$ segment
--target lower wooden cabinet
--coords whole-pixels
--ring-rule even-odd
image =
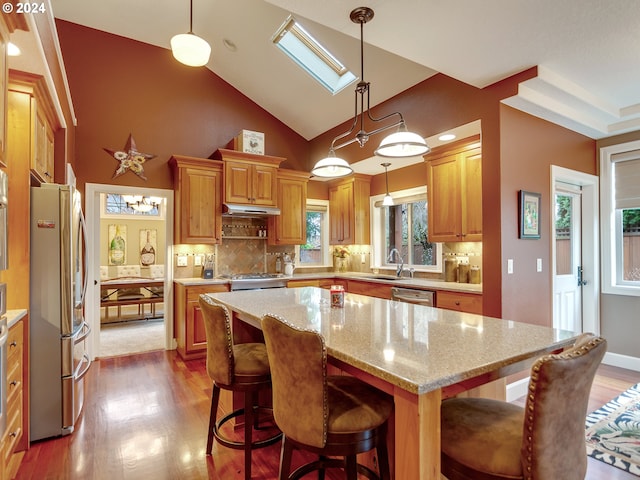
[[[205,357],[207,348],[206,337],[204,322],[198,301],[201,294],[229,291],[227,284],[219,285],[208,285],[186,286],[175,282],[174,287],[174,313],[175,331],[177,342],[177,350],[179,354],[183,359],[188,360]]]
[[[436,307],[468,313],[481,314],[483,313],[482,306],[482,295],[478,294],[471,294],[458,292],[438,291],[436,294]]]
[[[7,397],[7,424],[5,433],[0,444],[0,452],[2,452],[2,464],[0,471],[4,473],[0,478],[7,479],[12,479],[16,474],[25,451],[28,446],[28,437],[25,433],[25,395],[24,388],[26,371],[24,361],[25,350],[24,327],[24,318],[14,324],[9,331],[7,342],[7,381],[6,385]]]
[[[326,289],[330,289],[331,285],[339,284],[344,286],[346,290],[346,281],[340,281],[336,282],[336,280],[329,278],[324,278],[322,279],[296,280],[292,280],[288,281],[287,286],[288,288],[307,287],[317,287]]]
[[[390,300],[391,298],[391,285],[373,282],[370,282],[348,279],[346,289],[348,293],[360,294]]]

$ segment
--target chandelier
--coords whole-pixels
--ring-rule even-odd
[[[379,118],[373,117],[370,110],[370,83],[364,81],[364,52],[363,29],[364,25],[374,17],[374,11],[369,7],[360,7],[353,10],[350,14],[351,21],[360,24],[360,61],[361,73],[360,80],[355,89],[355,110],[353,122],[349,130],[337,136],[333,140],[327,157],[317,162],[311,172],[314,176],[325,177],[338,177],[349,175],[353,170],[347,161],[336,156],[335,151],[357,141],[362,148],[372,135],[397,127],[397,131],[384,138],[374,153],[380,157],[400,158],[423,155],[430,150],[422,136],[408,131],[403,117],[400,112],[394,112]],[[384,125],[369,132],[365,131],[365,112],[368,119],[375,123],[384,121],[393,117],[397,118],[395,122]],[[341,141],[350,136],[360,124],[355,136],[347,140]]]
[[[150,211],[159,206],[162,202],[162,198],[150,196],[148,197],[140,195],[123,195],[122,198],[126,202],[128,207],[136,211],[145,213]]]

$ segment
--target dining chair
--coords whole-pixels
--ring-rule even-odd
[[[503,479],[552,480],[583,480],[587,469],[585,438],[585,421],[592,382],[607,348],[606,340],[592,334],[582,334],[576,341],[573,347],[561,353],[546,355],[533,362],[525,408],[500,400],[473,398],[453,398],[442,401],[441,410],[441,453],[442,473],[450,480],[490,480]]]
[[[270,367],[264,343],[251,343],[235,344],[232,337],[230,316],[226,307],[215,302],[207,295],[202,294],[199,298],[199,305],[203,315],[207,345],[206,369],[213,385],[206,451],[207,456],[211,454],[214,439],[225,447],[244,450],[245,480],[251,479],[251,450],[274,444],[283,436],[277,428],[273,428],[273,434],[258,440],[253,440],[253,429],[260,428],[258,414],[260,410],[272,410],[257,406],[259,392],[268,391],[271,387]],[[229,390],[242,393],[244,398],[244,406],[217,419],[217,414],[221,390]],[[242,441],[233,440],[222,432],[223,424],[244,415],[244,437]]]
[[[302,330],[273,315],[265,315],[261,321],[271,369],[273,390],[273,409],[275,421],[283,433],[279,479],[297,479],[315,470],[319,470],[319,478],[324,478],[324,470],[328,468],[343,468],[348,480],[355,480],[359,473],[371,479],[390,479],[387,443],[388,420],[393,410],[393,398],[385,393],[354,377],[327,374],[327,350],[323,336],[314,331]],[[290,473],[293,450],[302,450],[318,455],[318,460],[307,463]],[[357,462],[356,454],[367,452],[376,448],[380,474]]]
[[[120,288],[116,293],[116,299],[119,301],[135,301],[144,298],[144,295],[139,287],[135,288]],[[135,278],[141,278],[141,270],[139,265],[122,265],[116,267],[116,275],[118,279]],[[138,316],[144,316],[144,305],[142,302],[137,304],[138,306]],[[118,306],[118,316],[121,317],[121,306]]]

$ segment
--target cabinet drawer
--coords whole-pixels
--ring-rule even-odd
[[[18,321],[9,331],[7,342],[7,360],[9,367],[14,363],[18,362],[18,359],[22,360],[23,344],[23,321]]]
[[[481,295],[450,292],[442,291],[438,291],[436,295],[436,303],[437,307],[447,309],[476,314],[482,314],[482,297]]]
[[[11,404],[13,400],[22,390],[22,382],[23,378],[22,371],[22,361],[8,365],[7,380],[7,400],[8,404]]]
[[[18,441],[22,435],[22,410],[21,406],[22,400],[22,392],[19,392],[19,394],[16,398],[17,405],[21,405],[19,407],[15,407],[12,403],[8,404],[8,416],[7,428],[2,443],[4,454],[4,462],[6,464],[14,450]]]
[[[200,295],[202,294],[218,292],[224,292],[228,291],[228,286],[225,284],[214,284],[216,285],[196,286],[191,286],[187,287],[187,301],[198,301]]]

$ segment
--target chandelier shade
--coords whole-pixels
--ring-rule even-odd
[[[311,174],[318,177],[333,178],[345,176],[350,174],[354,171],[346,160],[336,157],[332,150],[327,157],[317,162],[311,171]]]
[[[388,162],[386,162],[381,164],[385,169],[385,171],[386,193],[382,203],[383,206],[393,206],[395,203],[392,196],[391,196],[389,192],[388,181],[388,168],[391,164]]]
[[[193,0],[190,0],[190,25],[189,32],[185,34],[179,34],[172,37],[170,41],[172,53],[174,58],[185,65],[194,67],[203,66],[207,64],[209,60],[211,52],[211,48],[208,42],[194,34],[192,29],[193,19]]]
[[[423,137],[417,134],[408,131],[403,117],[400,112],[394,112],[379,118],[372,116],[370,108],[370,83],[364,81],[364,42],[363,35],[364,25],[374,17],[374,11],[368,7],[360,7],[353,10],[350,14],[351,21],[360,25],[360,49],[361,73],[360,80],[355,89],[355,109],[353,121],[349,130],[335,137],[331,144],[329,158],[335,157],[334,151],[356,142],[362,147],[366,144],[370,137],[386,130],[398,127],[397,131],[383,139],[375,154],[383,157],[400,158],[423,155],[430,150]],[[395,121],[379,127],[367,132],[365,128],[365,120],[374,123],[382,122],[395,117]],[[354,170],[350,169],[334,170],[342,173],[331,176],[342,176],[350,174]],[[328,159],[323,159],[318,162],[312,171],[320,168],[320,164]],[[357,130],[354,137],[348,138]]]
[[[127,204],[128,207],[136,211],[141,212],[148,212],[159,206],[162,202],[162,198],[158,197],[150,196],[148,197],[140,195],[123,195],[122,198]]]

